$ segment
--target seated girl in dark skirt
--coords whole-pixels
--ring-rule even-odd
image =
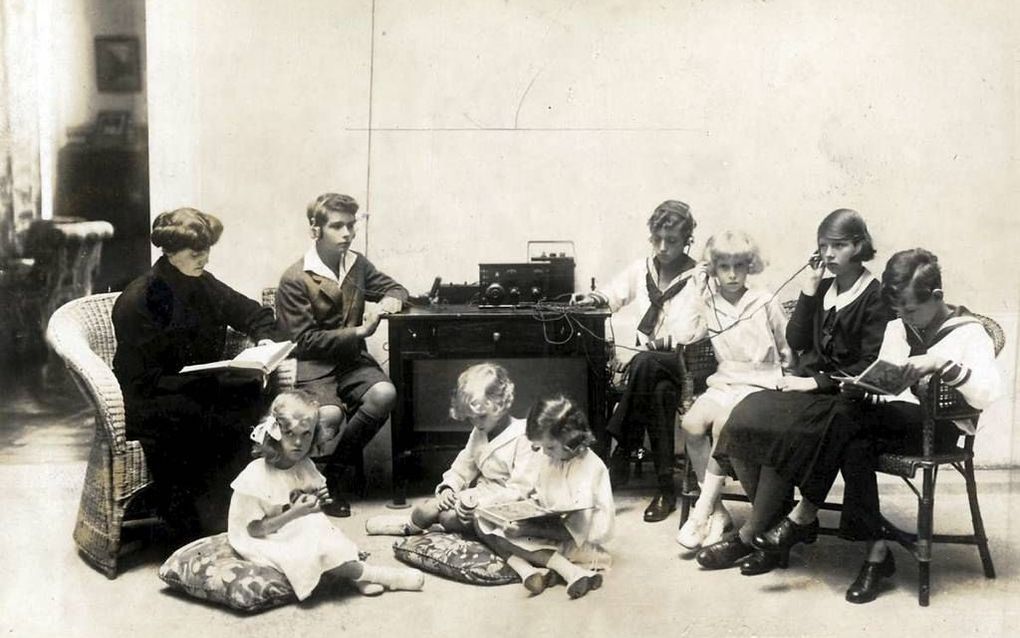
[[[928,251],[919,248],[898,252],[890,259],[882,276],[882,294],[901,318],[887,324],[880,354],[882,359],[905,364],[911,377],[922,383],[896,397],[888,398],[856,393],[862,404],[862,430],[843,450],[842,471],[845,483],[840,532],[842,538],[869,542],[868,554],[858,576],[846,592],[846,599],[853,603],[866,603],[878,597],[882,579],[892,575],[896,566],[883,538],[876,477],[873,469],[880,453],[917,454],[921,452],[922,412],[915,391],[921,396],[927,376],[939,371],[943,381],[956,389],[970,406],[983,410],[1002,394],[1002,383],[995,361],[994,345],[980,321],[964,307],[948,305],[943,298],[941,275],[937,257]],[[968,420],[956,422],[938,422],[935,436],[935,454],[954,448],[961,433],[973,434],[976,424]]]
[[[753,512],[736,536],[703,548],[696,557],[700,565],[711,570],[739,565],[744,575],[763,574],[778,565],[785,566],[790,540],[813,540],[817,532],[817,504],[821,504],[839,469],[842,448],[853,435],[855,403],[841,396],[833,375],[860,373],[877,358],[885,325],[893,316],[881,297],[879,281],[862,265],[876,254],[865,223],[857,212],[841,208],[826,216],[817,231],[818,253],[802,282],[802,291],[786,331],[787,342],[800,356],[793,376],[782,377],[776,390],[764,390],[750,395],[735,406],[716,445],[714,456],[731,464],[753,504]],[[802,500],[780,526],[783,544],[776,548],[770,541],[774,535],[762,536],[782,515],[782,508],[795,484],[801,491]],[[833,276],[822,278],[826,270]]]

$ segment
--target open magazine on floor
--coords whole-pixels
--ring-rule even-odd
[[[543,507],[533,500],[522,500],[477,508],[475,515],[489,521],[501,527],[506,527],[513,523],[548,518],[559,518],[574,512],[592,508],[581,507],[563,510],[554,510]]]
[[[912,381],[906,377],[905,366],[879,358],[858,375],[854,376],[832,376],[834,380],[853,385],[875,394],[897,396],[910,387]]]
[[[253,374],[271,374],[297,345],[290,341],[282,342],[274,342],[245,349],[232,359],[186,366],[181,369],[180,374],[190,374],[213,373],[221,371],[227,371],[244,373],[249,371]]]

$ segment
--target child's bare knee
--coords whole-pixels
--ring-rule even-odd
[[[687,434],[693,436],[705,436],[711,431],[711,424],[704,419],[691,414],[684,416],[681,422],[681,429]]]

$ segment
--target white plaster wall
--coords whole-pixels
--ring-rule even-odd
[[[189,204],[222,216],[228,229],[210,264],[219,277],[252,295],[268,284],[308,246],[302,209],[323,190],[345,191],[367,205],[369,257],[418,293],[438,274],[448,281],[475,281],[479,261],[518,260],[532,239],[571,239],[577,244],[578,284],[605,279],[646,249],[644,221],[657,202],[670,197],[690,202],[699,222],[695,252],[712,233],[736,225],[754,232],[771,263],[761,282],[776,287],[810,254],[819,218],[838,206],[856,207],[868,219],[879,250],[876,271],[895,249],[923,245],[943,257],[948,295],[1007,324],[1010,341],[1001,359],[1013,393],[986,416],[997,424],[979,438],[979,458],[986,464],[1017,462],[1015,344],[1020,278],[1014,241],[1017,236],[1017,18],[1014,3],[989,0],[929,3],[895,0],[850,3],[784,2],[567,2],[480,0],[306,0],[286,3],[181,0],[147,3],[153,212]]]
[[[100,110],[126,110],[131,112],[135,123],[147,122],[146,82],[143,75],[142,91],[133,93],[101,93],[97,90],[95,60],[94,38],[98,36],[133,36],[139,38],[144,74],[146,25],[145,16],[145,2],[141,0],[48,0],[51,4],[53,42],[51,47],[53,52],[58,106],[56,110],[58,142],[64,141],[66,127],[92,124]]]

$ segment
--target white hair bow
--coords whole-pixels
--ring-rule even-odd
[[[250,435],[250,439],[261,445],[264,441],[267,434],[276,441],[280,441],[282,437],[279,424],[274,415],[270,414],[257,424]]]

